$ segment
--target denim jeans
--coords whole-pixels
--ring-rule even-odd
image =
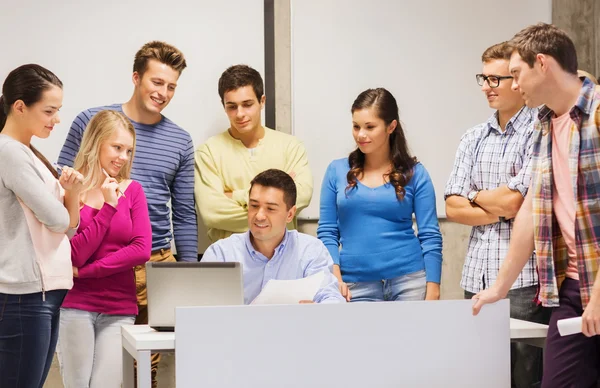
[[[351,293],[351,302],[363,302],[424,300],[426,293],[426,278],[425,271],[421,270],[416,272],[391,279],[378,280],[378,281],[348,283],[347,284]]]
[[[511,373],[512,387],[523,388],[539,387],[541,383],[543,367],[543,350],[539,348],[519,342],[511,342]],[[537,286],[531,286],[522,288],[510,290],[507,297],[510,301],[510,317],[512,318],[544,324],[548,324],[550,317],[551,309],[543,307],[537,304],[534,300],[537,294]],[[475,295],[471,292],[465,291],[465,298],[470,299]]]
[[[0,293],[0,388],[42,388],[50,368],[57,342],[60,316],[60,307],[66,294],[67,290],[54,290],[45,292],[45,301],[41,292],[29,294],[6,294]]]
[[[119,388],[122,383],[122,360],[121,325],[134,325],[135,315],[111,315],[70,308],[61,308],[59,337],[57,352],[65,388]]]

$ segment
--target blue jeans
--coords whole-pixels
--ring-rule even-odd
[[[66,294],[67,290],[54,290],[45,292],[45,301],[42,300],[42,293],[24,294],[6,294],[0,293],[0,388],[42,388],[51,365],[58,337],[60,307]]]
[[[347,284],[351,293],[351,302],[366,302],[389,301],[407,301],[424,300],[426,293],[426,278],[425,271],[421,270],[416,272],[391,279],[387,279],[375,281],[348,283]]]
[[[543,368],[543,350],[534,346],[519,342],[511,342],[511,387],[524,388],[539,387],[541,383],[542,372]],[[544,324],[548,324],[550,318],[551,310],[540,305],[534,302],[537,292],[537,286],[532,286],[510,290],[507,297],[510,301],[510,317],[512,318]],[[475,295],[471,292],[465,291],[465,298],[470,299]]]

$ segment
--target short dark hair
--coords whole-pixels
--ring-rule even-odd
[[[245,86],[252,86],[254,92],[259,102],[264,94],[263,80],[259,72],[247,65],[234,65],[226,69],[221,76],[218,83],[218,92],[222,103],[224,103],[224,94],[227,92],[238,89]]]
[[[187,66],[185,58],[182,52],[172,45],[159,41],[151,41],[142,46],[135,55],[133,67],[133,71],[138,73],[141,78],[148,67],[148,62],[151,60],[156,60],[167,65],[176,71],[181,75],[182,72]]]
[[[486,49],[482,55],[481,59],[483,63],[485,63],[494,60],[510,60],[511,55],[513,51],[513,49],[507,41],[500,43],[491,46]]]
[[[516,34],[510,41],[513,51],[517,51],[521,57],[530,67],[534,66],[537,54],[544,54],[553,57],[558,63],[564,71],[576,75],[578,66],[577,55],[574,43],[564,31],[551,24],[539,23],[525,28]]]
[[[255,184],[265,187],[272,187],[283,191],[284,197],[284,201],[286,204],[288,210],[296,204],[297,192],[296,184],[291,176],[285,172],[277,169],[269,169],[260,173],[251,181],[250,192]]]

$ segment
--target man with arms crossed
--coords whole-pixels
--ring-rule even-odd
[[[246,65],[235,65],[227,69],[220,78],[218,87],[220,98],[230,122],[230,128],[218,135],[212,137],[197,149],[195,156],[195,192],[197,209],[208,231],[208,236],[213,242],[232,234],[247,231],[247,221],[249,182],[259,173],[270,168],[280,169],[290,174],[296,183],[298,192],[297,207],[298,211],[308,206],[312,195],[313,183],[304,146],[298,139],[291,135],[264,127],[261,123],[261,114],[266,98],[263,91],[263,80],[257,71]],[[296,222],[294,217],[287,227],[296,228]]]
[[[301,279],[320,272],[325,272],[325,277],[321,287],[312,300],[299,300],[298,303],[344,303],[345,299],[339,292],[337,279],[332,274],[333,261],[324,244],[317,238],[295,231],[288,231],[286,227],[293,219],[296,213],[296,201],[297,193],[295,181],[285,172],[275,169],[269,169],[257,175],[250,183],[247,219],[248,232],[234,234],[211,245],[203,255],[202,262],[241,262],[243,269],[245,304],[251,303],[270,279],[287,280]]]
[[[487,121],[468,130],[461,140],[453,169],[445,190],[447,218],[451,221],[472,226],[461,282],[461,286],[465,291],[465,298],[470,299],[476,293],[488,287],[495,281],[501,264],[508,249],[514,218],[525,197],[531,178],[530,162],[533,133],[533,124],[537,110],[526,107],[520,93],[511,89],[512,78],[509,74],[509,61],[512,50],[506,41],[489,47],[482,55],[483,71],[475,76],[491,107],[497,110]],[[534,302],[537,291],[538,279],[534,254],[532,254],[508,293],[511,317],[541,323],[548,323],[549,311]],[[511,348],[511,366],[513,385],[519,388],[528,388],[540,382],[542,371],[542,350],[523,343],[512,343]]]
[[[171,227],[172,221],[178,261],[198,261],[197,223],[194,201],[193,143],[190,135],[180,127],[160,113],[173,98],[179,77],[186,66],[184,55],[176,48],[163,42],[153,41],[144,45],[135,55],[133,70],[134,91],[130,100],[123,104],[116,104],[84,110],[76,118],[72,124],[59,158],[60,165],[72,166],[80,145],[84,130],[91,119],[97,112],[107,109],[124,113],[131,120],[136,132],[136,151],[130,176],[142,185],[148,201],[150,219],[152,227],[152,253],[150,261],[176,261],[170,249],[172,240]],[[147,324],[146,274],[144,266],[137,266],[135,270],[139,312],[135,324]],[[153,387],[157,386],[156,375],[160,354],[152,354],[152,373]],[[171,201],[171,211],[167,205]]]
[[[544,369],[542,387],[595,387],[599,377],[600,339],[594,335],[600,334],[600,281],[598,277],[600,231],[600,193],[598,189],[600,175],[600,89],[588,79],[580,80],[577,75],[577,57],[573,42],[564,32],[551,25],[541,23],[526,28],[515,35],[511,42],[513,49],[510,61],[510,71],[513,77],[513,88],[520,91],[527,105],[533,107],[543,104],[535,124],[531,186],[516,219],[510,247],[497,279],[490,288],[476,295],[473,311],[476,315],[484,304],[492,303],[504,297],[535,248],[539,274],[539,300],[544,306],[553,307],[544,353]],[[557,320],[583,315],[582,334],[560,337],[557,328]]]

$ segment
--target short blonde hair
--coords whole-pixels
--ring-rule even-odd
[[[578,69],[580,70],[577,70],[578,77],[586,77],[588,78],[597,85],[598,85],[598,81],[596,77],[590,73],[584,70]]]
[[[513,50],[507,41],[500,43],[496,44],[486,49],[482,55],[481,59],[483,63],[485,63],[494,60],[505,60],[509,61]]]
[[[114,132],[119,127],[128,130],[133,137],[133,148],[131,156],[126,164],[124,165],[115,179],[120,182],[130,178],[131,169],[133,158],[135,154],[135,145],[136,137],[135,130],[130,120],[123,114],[119,112],[111,110],[103,110],[94,115],[85,129],[81,145],[74,162],[74,169],[80,172],[84,177],[84,187],[83,194],[92,189],[105,180],[100,164],[100,150],[102,145]]]

